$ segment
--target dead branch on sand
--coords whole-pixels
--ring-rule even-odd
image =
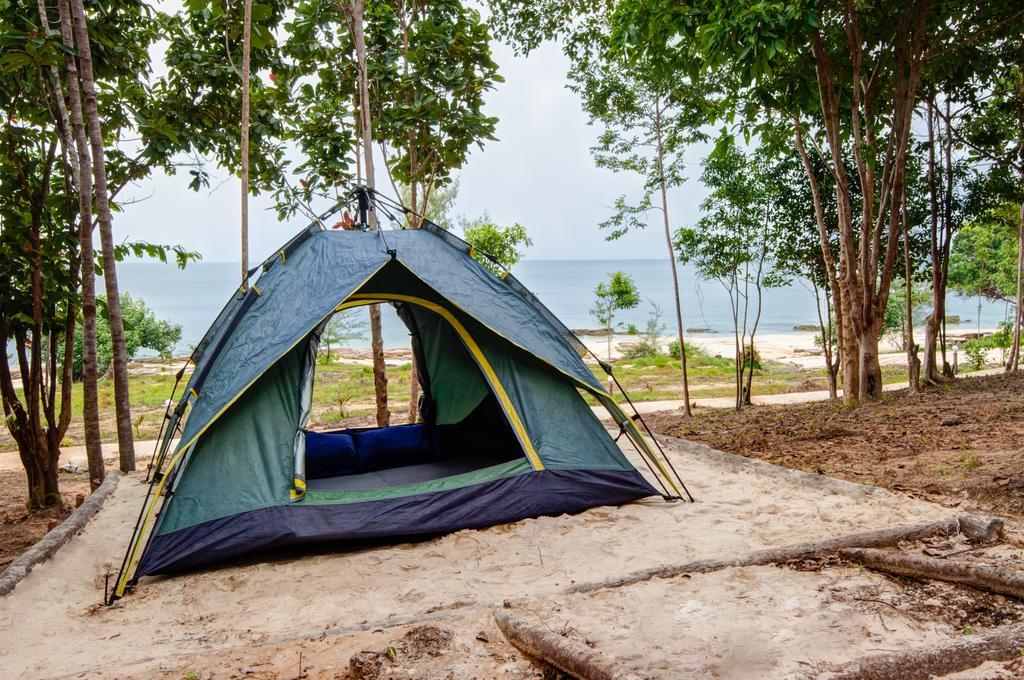
[[[905,541],[915,541],[939,535],[955,535],[962,532],[970,538],[990,540],[995,521],[1001,529],[1001,522],[990,518],[964,515],[933,522],[860,532],[813,542],[801,543],[756,551],[737,558],[706,560],[700,560],[680,565],[668,565],[650,568],[605,581],[575,585],[566,591],[570,593],[583,593],[628,585],[656,578],[667,578],[687,574],[710,572],[727,568],[776,564],[831,554],[845,548],[868,548],[889,547]]]
[[[1019,657],[1024,646],[1024,623],[998,628],[987,634],[966,636],[940,644],[869,656],[855,660],[821,676],[830,680],[885,680],[891,678],[900,678],[904,680],[924,680],[974,668],[987,661],[1008,661]]]
[[[870,568],[894,574],[922,579],[938,580],[961,584],[1001,594],[1024,598],[1024,572],[975,563],[888,552],[875,549],[844,549],[839,553],[843,558],[860,563]]]
[[[618,668],[615,664],[587,646],[530,623],[520,616],[504,610],[495,610],[494,617],[498,627],[511,644],[528,656],[540,659],[568,674],[581,680],[631,680],[638,677],[628,671]]]

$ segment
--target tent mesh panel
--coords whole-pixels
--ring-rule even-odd
[[[509,271],[503,278],[504,282],[548,321],[579,356],[583,357],[589,352],[577,336],[558,319],[547,307]],[[472,246],[468,242],[424,218],[420,228],[429,232],[442,239],[449,245],[469,255]],[[497,265],[502,266],[493,255],[478,250]]]

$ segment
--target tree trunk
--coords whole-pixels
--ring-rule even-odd
[[[375,188],[372,131],[364,30],[364,0],[351,0],[350,6],[354,47],[356,52],[358,76],[360,124],[363,148],[362,152],[366,186],[371,190]],[[369,305],[369,312],[376,405],[376,419],[379,427],[388,427],[390,420],[388,405],[387,377],[383,354],[383,345],[379,304]],[[375,212],[371,208],[369,216],[370,228],[374,230],[379,228]]]
[[[104,143],[100,124],[87,21],[82,0],[70,0],[78,54],[85,115],[87,120],[91,145],[95,200],[99,221],[104,277],[113,355],[115,404],[118,438],[120,470],[125,473],[135,470],[135,457],[130,407],[127,366],[127,353],[116,272],[115,253],[104,153]]]
[[[819,328],[821,332],[823,356],[824,357],[829,390],[829,400],[834,401],[838,399],[838,393],[836,376],[838,365],[834,358],[832,339],[832,316],[828,288],[821,292],[812,274],[809,278],[815,295],[817,313],[819,321]],[[823,291],[825,299],[825,317],[822,317],[820,299]]]
[[[243,290],[248,288],[249,259],[248,252],[248,213],[249,177],[250,82],[252,0],[245,0],[243,14],[243,36],[241,86],[241,137],[240,141],[241,169],[241,213],[241,285]]]
[[[937,342],[944,314],[945,288],[942,284],[941,250],[939,246],[939,214],[936,183],[935,140],[933,121],[934,115],[932,100],[926,102],[926,113],[928,136],[928,162],[927,177],[930,201],[930,231],[932,294],[932,312],[925,318],[922,377],[926,383],[937,383],[943,378],[937,366]]]
[[[1021,350],[1021,342],[1022,324],[1024,324],[1024,203],[1021,203],[1019,212],[1018,251],[1016,296],[1015,294],[1015,307],[1011,347],[1006,366],[1006,372],[1014,372],[1018,370],[1019,361]]]
[[[49,507],[59,507],[63,505],[58,486],[58,467],[55,461],[49,465],[50,453],[45,446],[34,437],[27,438],[32,440],[22,457],[27,476],[28,494],[27,506],[30,511]]]
[[[920,370],[921,364],[918,355],[918,347],[914,339],[913,324],[913,296],[912,273],[909,236],[909,225],[906,210],[905,196],[901,208],[901,229],[903,238],[905,293],[905,337],[908,371],[908,386],[911,393],[919,392],[920,385]]]
[[[95,262],[93,245],[92,182],[91,158],[83,118],[77,65],[73,55],[65,53],[71,123],[76,150],[77,174],[80,225],[79,230],[81,282],[81,300],[83,323],[83,376],[83,410],[84,432],[91,490],[95,491],[104,479],[105,475],[99,419],[96,323]],[[75,43],[72,27],[69,0],[58,0],[62,37],[65,44],[72,47]]]
[[[874,324],[858,337],[859,361],[860,374],[858,379],[859,385],[859,397],[861,401],[880,398],[882,394],[882,375],[878,353],[879,342],[877,324]]]
[[[672,276],[677,327],[677,338],[680,352],[683,398],[683,413],[685,417],[692,417],[689,391],[687,362],[680,290],[675,253],[672,242],[667,196],[667,188],[664,173],[664,147],[662,135],[660,98],[655,98],[655,126],[657,142],[657,162],[663,219],[663,225]]]

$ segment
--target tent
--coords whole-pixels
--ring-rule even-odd
[[[180,401],[168,413],[151,473],[151,483],[111,601],[141,576],[188,570],[274,547],[308,543],[428,535],[539,516],[578,512],[594,506],[621,504],[659,493],[626,458],[583,398],[586,393],[604,405],[639,449],[666,498],[681,497],[682,481],[672,478],[646,440],[584,363],[585,346],[510,274],[483,266],[467,243],[426,221],[421,229],[380,231],[329,230],[314,222],[261,265],[258,280],[232,297],[191,356],[195,366]],[[403,426],[318,432],[308,430],[320,335],[333,313],[373,303],[393,304],[409,331],[422,389],[421,422]]]

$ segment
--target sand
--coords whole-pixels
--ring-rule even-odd
[[[824,367],[824,359],[820,348],[815,343],[816,332],[806,331],[795,331],[787,333],[758,333],[755,339],[756,348],[762,359],[787,363],[803,369],[818,369]],[[735,357],[735,340],[731,334],[704,333],[686,335],[686,342],[702,347],[708,354],[729,358]],[[879,343],[879,361],[882,366],[906,365],[906,354],[890,338],[885,337]],[[636,342],[637,336],[622,334],[613,334],[611,354],[613,360],[620,360],[626,347]],[[604,359],[608,354],[606,336],[585,336],[580,338],[592,352]],[[998,350],[989,350],[986,354],[988,362],[1001,361]],[[668,345],[675,337],[661,338],[662,349],[667,352]],[[924,343],[923,331],[914,334],[919,345]],[[987,334],[997,330],[990,328],[980,331]],[[964,360],[962,353],[959,360]]]
[[[669,504],[655,498],[617,508],[597,508],[579,515],[532,519],[482,530],[467,530],[421,542],[331,552],[279,555],[272,560],[233,565],[185,576],[144,580],[136,590],[111,608],[102,607],[105,574],[116,571],[145,490],[138,475],[126,478],[84,532],[0,601],[0,665],[6,677],[51,677],[56,676],[181,677],[194,669],[196,677],[273,677],[296,674],[301,650],[308,677],[336,677],[357,650],[385,650],[422,619],[455,633],[450,652],[408,660],[420,673],[388,677],[531,677],[537,670],[502,641],[490,618],[490,609],[508,603],[549,626],[576,628],[600,650],[621,658],[649,677],[724,677],[788,677],[809,663],[879,651],[883,633],[888,645],[924,642],[952,631],[898,625],[834,602],[829,589],[882,578],[853,571],[805,573],[771,567],[727,570],[688,578],[663,580],[584,595],[565,595],[566,588],[658,565],[742,554],[756,549],[946,516],[950,510],[885,492],[830,491],[789,476],[766,474],[675,450],[673,458],[699,502]]]

